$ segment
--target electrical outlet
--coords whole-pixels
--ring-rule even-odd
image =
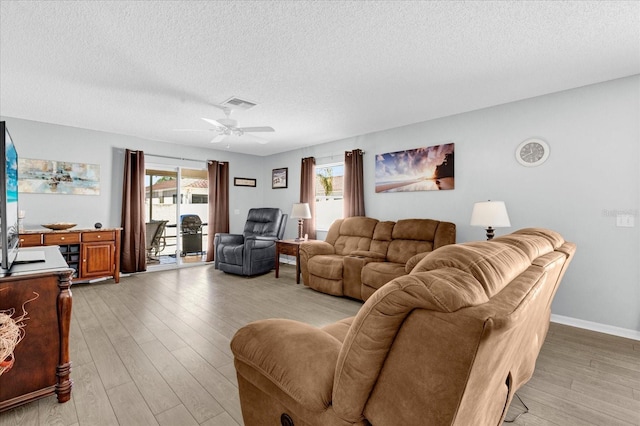
[[[235,209],[234,212],[235,215],[239,215],[240,214],[240,210],[239,209]]]
[[[616,217],[616,226],[619,227],[634,227],[635,225],[634,215],[621,214],[618,214]]]

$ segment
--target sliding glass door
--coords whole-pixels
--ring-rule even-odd
[[[148,261],[149,266],[158,265],[193,263],[203,262],[206,256],[208,205],[208,183],[206,170],[159,164],[147,163],[145,174],[145,209],[146,213]],[[155,241],[152,236],[157,228],[162,228]]]
[[[208,209],[208,179],[206,170],[201,170],[185,168],[180,168],[180,198],[178,218],[181,247],[180,254],[184,262],[196,262],[203,261],[207,245],[207,241],[208,235],[207,231]]]

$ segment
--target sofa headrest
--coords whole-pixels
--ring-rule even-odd
[[[435,237],[436,230],[440,221],[428,219],[401,219],[403,220],[398,220],[393,228],[392,237],[394,240],[399,239],[412,240],[429,241],[433,242]]]
[[[247,220],[245,224],[243,234],[244,236],[253,235],[277,237],[282,219],[282,211],[278,208],[253,208],[249,210]]]
[[[373,240],[386,241],[391,241],[393,229],[396,222],[390,221],[379,221],[376,226],[373,235]]]
[[[511,281],[531,266],[533,259],[553,251],[555,247],[559,247],[564,241],[558,234],[551,231],[536,229],[525,229],[503,237],[497,238],[492,241],[466,243],[444,246],[432,252],[423,258],[415,267],[411,273],[436,270],[443,268],[454,268],[471,274],[481,284],[489,298],[499,292]]]
[[[377,219],[361,216],[357,216],[355,217],[348,217],[343,220],[340,226],[339,234],[342,236],[354,236],[368,238],[372,238],[376,226],[378,222]]]
[[[532,260],[551,251],[558,249],[565,242],[561,235],[554,231],[540,228],[525,228],[504,236],[494,238],[492,242],[500,242],[512,245],[522,250]]]

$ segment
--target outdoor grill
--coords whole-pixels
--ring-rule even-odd
[[[202,247],[202,222],[199,216],[194,214],[186,214],[180,216],[180,229],[182,241],[182,250],[181,255],[185,256],[190,253],[195,253],[200,254],[203,252]]]

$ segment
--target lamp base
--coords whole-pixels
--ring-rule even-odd
[[[303,239],[303,219],[299,219],[298,222],[298,237],[294,240],[297,241],[302,241]]]
[[[496,230],[491,227],[487,227],[486,230],[487,241],[492,240],[494,237],[494,231]]]

